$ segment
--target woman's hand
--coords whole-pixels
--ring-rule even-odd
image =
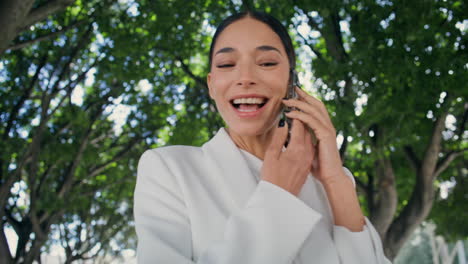
[[[287,114],[288,117],[301,122],[295,122],[294,124],[305,123],[307,130],[310,129],[314,132],[317,143],[313,148],[313,152],[315,157],[311,167],[311,172],[323,185],[332,209],[334,217],[335,225],[343,226],[352,231],[362,231],[365,223],[364,217],[360,208],[358,198],[352,182],[350,178],[346,176],[342,167],[342,162],[336,144],[336,131],[328,114],[327,110],[322,102],[310,96],[304,90],[296,89],[300,97],[299,100],[292,99],[283,101],[285,105],[299,109],[301,111],[292,111]]]
[[[293,99],[285,100],[282,102],[289,107],[295,107],[301,111],[292,111],[286,114],[290,118],[300,121],[305,124],[307,128],[312,130],[315,135],[317,143],[314,147],[316,152],[315,159],[311,168],[312,174],[325,185],[330,184],[347,176],[345,175],[342,167],[342,163],[336,143],[336,131],[332,123],[327,110],[325,106],[322,102],[311,96],[301,89],[296,88],[300,100]]]
[[[263,166],[261,172],[262,180],[268,181],[284,189],[297,196],[305,182],[310,171],[314,157],[314,152],[311,135],[306,129],[301,121],[297,120],[293,120],[290,140],[288,146],[284,152],[282,150],[286,140],[288,131],[287,126],[276,128],[271,142],[265,154]]]

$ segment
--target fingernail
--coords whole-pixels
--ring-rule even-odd
[[[278,126],[279,127],[284,127],[285,123],[284,119],[280,119]]]

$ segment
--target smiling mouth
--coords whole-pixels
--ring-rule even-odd
[[[241,112],[254,112],[260,109],[268,102],[268,98],[260,98],[256,97],[254,98],[240,98],[232,100],[231,99],[231,104],[232,104],[234,108]]]

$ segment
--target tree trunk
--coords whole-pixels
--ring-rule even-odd
[[[11,43],[18,33],[18,29],[22,26],[24,21],[31,9],[34,2],[34,0],[4,0],[0,2],[0,25],[2,25],[0,32],[0,56],[4,52]]]
[[[4,228],[3,228],[0,234],[0,263],[3,263],[8,264],[13,263],[13,260],[11,254],[9,250],[8,243],[6,239],[6,236],[4,232]]]
[[[24,264],[31,264],[40,257],[41,252],[40,251],[41,247],[43,246],[47,239],[47,237],[43,238],[37,239],[35,239],[30,249],[26,254],[24,258]]]
[[[398,194],[396,189],[395,178],[392,165],[390,159],[385,157],[382,157],[377,161],[378,165],[378,187],[377,185],[378,195],[377,200],[375,204],[373,204],[373,208],[376,208],[372,212],[370,219],[382,239],[385,237],[388,229],[392,223],[393,217],[397,209],[398,201]]]
[[[4,0],[0,2],[0,25],[2,25],[0,32],[0,55],[4,53],[8,48],[17,35],[32,25],[63,9],[74,2],[74,0],[55,0],[49,1],[39,7],[32,9],[35,0]]]
[[[445,127],[445,121],[448,113],[443,113],[436,121],[429,141],[421,162],[414,157],[412,167],[416,168],[416,180],[411,197],[407,204],[403,209],[400,214],[392,223],[383,241],[386,255],[391,259],[395,257],[403,245],[414,231],[428,216],[433,206],[435,194],[434,186],[435,174],[437,167],[438,156],[440,152],[442,139],[442,132]]]
[[[6,236],[4,232],[5,228],[5,223],[4,225],[3,220],[5,216],[5,212],[4,208],[6,208],[6,206],[9,196],[11,187],[12,187],[15,181],[16,177],[12,176],[11,176],[5,180],[0,187],[0,205],[2,206],[2,210],[0,210],[0,219],[2,219],[2,231],[0,234],[0,263],[10,263],[12,260],[11,254],[9,248],[8,242],[6,238]]]

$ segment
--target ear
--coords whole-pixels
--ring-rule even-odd
[[[211,78],[211,73],[212,72],[208,73],[207,78],[207,85],[209,90],[209,94],[210,98],[214,100],[214,97],[215,93],[213,87],[212,89]]]

